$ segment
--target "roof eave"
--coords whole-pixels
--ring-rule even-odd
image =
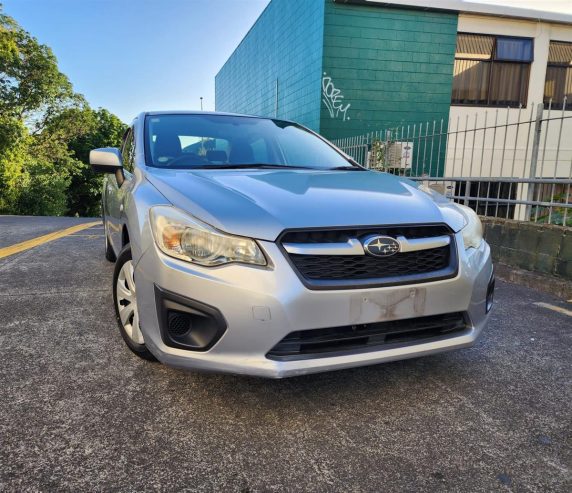
[[[438,3],[428,0],[395,0],[391,1],[383,0],[333,0],[335,3],[345,3],[411,9],[418,9],[430,11],[439,11],[491,16],[561,24],[572,25],[572,14],[541,10],[528,9],[503,5],[459,0],[442,0]]]

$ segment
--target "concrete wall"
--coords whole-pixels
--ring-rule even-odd
[[[541,274],[555,276],[572,282],[572,228],[515,221],[498,218],[481,217],[485,228],[485,237],[491,247],[494,261]]]
[[[350,5],[326,0],[324,33],[323,78],[320,132],[330,139],[359,135],[367,132],[405,123],[421,122],[444,118],[446,122],[449,112],[458,14],[389,8],[378,6]],[[332,90],[337,97],[332,111]]]
[[[324,4],[323,0],[273,0],[268,6],[219,72],[215,79],[215,110],[291,119],[319,131],[319,126]]]

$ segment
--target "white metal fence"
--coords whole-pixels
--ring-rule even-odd
[[[550,104],[533,104],[530,108],[477,110],[475,114],[454,117],[447,122],[443,120],[403,125],[371,132],[363,135],[332,141],[360,164],[369,168],[401,175],[420,181],[456,201],[470,206],[480,214],[521,220],[572,226],[572,112],[566,110],[566,97],[561,108],[556,109]]]

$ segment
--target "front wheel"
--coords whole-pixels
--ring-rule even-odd
[[[126,245],[120,253],[116,262],[113,279],[113,293],[115,312],[121,335],[130,350],[143,359],[154,361],[156,359],[148,349],[145,344],[143,335],[140,329],[136,295],[136,287],[134,277],[134,271],[130,245]]]

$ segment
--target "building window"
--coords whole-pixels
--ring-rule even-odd
[[[452,104],[459,105],[510,107],[526,106],[530,70],[530,66],[533,59],[533,40],[529,38],[512,37],[459,33],[457,37],[452,96]]]
[[[572,43],[568,42],[551,41],[549,47],[549,52],[544,93],[544,104],[547,109],[552,99],[551,108],[561,109],[566,96],[566,109],[572,110]]]

